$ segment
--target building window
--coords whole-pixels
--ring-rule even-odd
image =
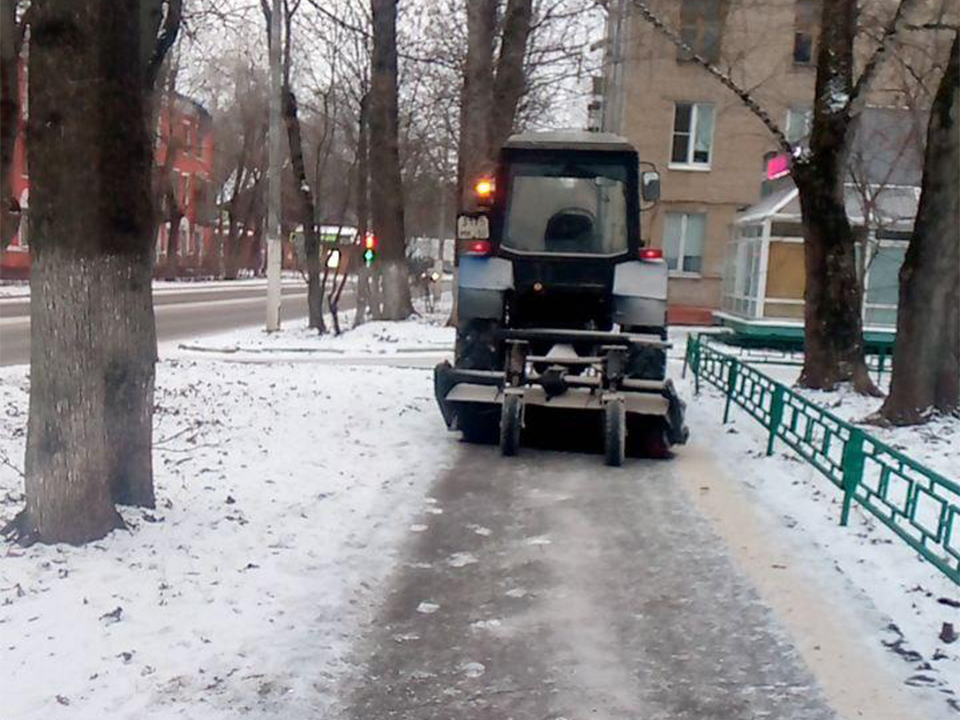
[[[787,140],[793,145],[801,144],[808,140],[812,126],[813,116],[812,108],[799,106],[789,108],[787,116],[786,129]]]
[[[697,55],[711,63],[719,62],[723,19],[726,7],[726,0],[681,0],[681,39]],[[678,61],[687,61],[693,59],[689,52],[681,48],[678,52]]]
[[[181,125],[182,127],[182,135],[183,151],[187,153],[191,152],[193,147],[193,129],[191,124],[187,121],[183,121]]]
[[[795,0],[795,28],[793,57],[795,64],[807,65],[811,64],[815,55],[815,50],[819,27],[821,11],[821,0]]]
[[[709,168],[711,159],[714,124],[714,105],[704,103],[677,103],[675,107],[675,116],[671,157],[672,164]]]
[[[30,240],[30,216],[29,209],[25,206],[21,206],[21,211],[18,232],[19,230],[19,247],[22,249],[28,249]]]
[[[667,212],[663,242],[668,268],[672,272],[683,274],[700,274],[702,269],[702,260],[706,229],[706,215],[702,213],[679,213]]]
[[[905,243],[897,243],[883,242],[874,252],[870,261],[865,281],[866,287],[864,302],[864,320],[867,325],[896,326],[897,310],[899,295],[899,273],[904,261],[907,247]]]
[[[189,243],[190,239],[188,223],[186,218],[182,218],[179,226],[177,232],[178,237],[177,242],[177,256],[182,257],[189,254]]]

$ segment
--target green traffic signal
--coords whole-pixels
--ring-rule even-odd
[[[363,242],[365,249],[363,256],[364,262],[367,267],[371,266],[374,262],[377,256],[377,247],[378,243],[374,233],[367,233],[364,238]]]

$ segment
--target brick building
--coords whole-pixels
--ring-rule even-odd
[[[179,272],[199,271],[207,257],[211,256],[214,239],[215,212],[211,186],[214,157],[214,138],[209,113],[199,104],[183,96],[177,95],[161,104],[156,135],[156,166],[164,168],[172,147],[174,154],[168,166],[173,184],[174,194],[183,216],[179,224],[179,240],[177,247]],[[30,256],[29,170],[27,160],[26,118],[28,109],[25,64],[20,65],[20,93],[21,101],[18,131],[10,177],[13,197],[19,202],[21,213],[19,228],[8,247],[0,255],[0,277],[22,279],[29,278]],[[160,222],[156,248],[158,269],[165,265],[169,246],[168,207],[162,199],[158,204]]]
[[[214,137],[210,115],[200,104],[180,94],[176,94],[162,104],[158,119],[156,157],[155,162],[158,169],[168,168],[173,198],[178,206],[178,213],[172,213],[168,197],[163,193],[158,203],[159,223],[156,250],[156,267],[161,270],[166,266],[171,249],[178,255],[176,266],[180,272],[201,272],[215,255],[214,234],[216,215],[212,179],[214,160]],[[181,215],[175,242],[171,243],[170,219],[172,215]]]

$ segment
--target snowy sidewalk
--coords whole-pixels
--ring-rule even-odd
[[[604,468],[599,456],[524,448],[517,458],[503,459],[495,447],[461,446],[459,463],[430,489],[431,501],[411,528],[406,551],[385,593],[377,620],[366,629],[352,656],[359,667],[330,717],[340,720],[456,718],[460,720],[570,718],[669,720],[728,720],[766,717],[788,720],[947,718],[950,712],[938,691],[908,687],[899,659],[876,644],[878,614],[862,601],[849,602],[843,582],[805,566],[807,555],[794,549],[765,512],[754,512],[737,486],[699,442],[695,442],[670,461],[630,461],[621,469]]]

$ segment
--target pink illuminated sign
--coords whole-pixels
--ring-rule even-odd
[[[790,164],[790,156],[785,153],[776,156],[770,159],[767,164],[767,171],[766,175],[768,180],[774,180],[789,174]]]

